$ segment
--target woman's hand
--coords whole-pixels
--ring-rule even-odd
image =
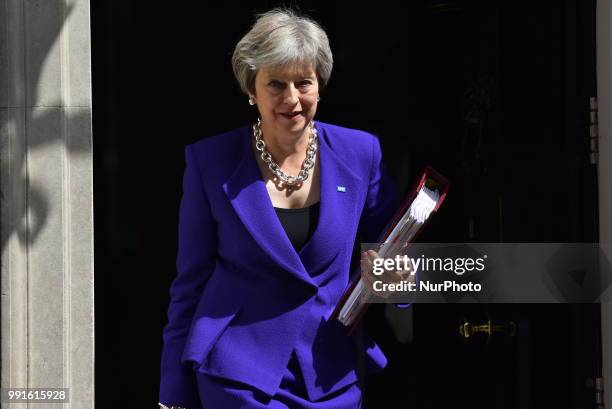
[[[412,270],[409,265],[407,270],[386,271],[386,270],[380,275],[376,275],[373,273],[375,260],[381,258],[375,250],[369,250],[362,253],[361,262],[361,276],[364,281],[365,286],[368,292],[376,296],[386,299],[390,298],[394,293],[391,291],[374,291],[374,284],[376,281],[380,281],[385,284],[395,284],[403,282],[414,282],[415,276],[411,274]]]

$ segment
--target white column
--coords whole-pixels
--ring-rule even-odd
[[[599,162],[598,169],[599,191],[599,207],[600,241],[606,250],[608,260],[612,260],[612,253],[611,249],[612,241],[612,31],[611,27],[612,21],[612,3],[608,0],[597,0],[596,36],[597,48],[597,89],[599,108]],[[602,304],[602,347],[604,390],[604,402],[608,408],[612,408],[612,304]]]
[[[94,324],[92,169],[90,34],[89,0],[0,0],[0,167],[1,235],[1,385],[5,388],[69,388],[70,400],[66,405],[34,404],[2,404],[2,408],[18,409],[48,407],[88,409],[94,407]]]

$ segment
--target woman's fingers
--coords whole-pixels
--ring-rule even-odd
[[[365,281],[366,287],[369,292],[379,297],[388,298],[393,294],[388,291],[375,292],[373,288],[376,281],[381,281],[388,284],[411,280],[410,270],[384,271],[383,274],[377,275],[373,274],[375,260],[380,258],[379,254],[373,250],[369,250],[362,253],[361,262],[360,262],[362,277]]]
[[[376,260],[381,258],[379,254],[372,249],[362,253],[360,262],[362,279],[367,291],[371,294],[386,300],[390,298],[394,295],[393,291],[375,291],[375,282],[379,281],[385,284],[395,284],[403,282],[416,282],[416,277],[412,274],[413,266],[409,263],[399,263],[393,267],[399,270],[392,269],[388,270],[384,268],[380,270],[380,268],[385,266],[385,263]],[[382,272],[382,274],[374,274],[375,269]],[[380,282],[377,287],[381,287]]]
[[[362,275],[366,278],[369,283],[372,283],[379,280],[385,283],[395,283],[412,280],[414,276],[411,273],[412,270],[409,266],[408,270],[386,271],[386,269],[382,275],[374,275],[373,273],[374,261],[380,257],[376,251],[372,250],[367,251],[362,253],[361,266]]]

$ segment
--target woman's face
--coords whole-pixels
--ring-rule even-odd
[[[261,117],[262,123],[267,129],[284,133],[301,134],[313,118],[317,109],[318,85],[316,73],[309,67],[290,67],[286,69],[264,68],[258,70],[255,80],[255,95],[250,95],[256,102]]]

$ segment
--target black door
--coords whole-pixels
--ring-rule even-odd
[[[560,1],[511,2],[431,1],[406,13],[417,38],[424,43],[415,60],[425,68],[419,70],[417,114],[405,141],[387,141],[389,155],[400,150],[412,152],[408,166],[412,175],[429,163],[453,180],[449,197],[421,240],[425,242],[597,242],[596,167],[588,161],[589,97],[595,95],[594,1]],[[389,352],[390,368],[368,382],[367,407],[418,408],[595,408],[593,380],[601,372],[599,304],[422,305],[413,306],[413,340],[406,344],[398,343],[381,319],[382,307],[370,310],[367,324],[372,332],[382,335],[384,350]],[[467,339],[462,331],[464,323],[481,327]],[[394,162],[397,175],[403,164],[399,155]],[[486,333],[488,323],[494,326],[491,334]]]
[[[595,168],[588,161],[588,98],[594,95],[593,0],[476,1],[430,0],[399,2],[262,1],[246,2],[151,2],[116,0],[92,2],[92,29],[96,259],[96,371],[97,407],[149,408],[157,402],[161,335],[168,303],[168,286],[175,272],[177,214],[185,144],[241,126],[255,117],[232,77],[230,58],[234,45],[252,24],[254,14],[281,4],[293,4],[322,23],[329,35],[335,62],[329,87],[322,93],[317,119],[380,135],[386,163],[404,191],[424,165],[432,165],[453,181],[448,200],[420,240],[434,242],[596,242],[597,224]],[[382,308],[371,308],[367,325],[390,359],[389,368],[366,382],[366,402],[369,408],[586,408],[594,406],[588,380],[600,373],[599,308],[595,305],[417,305],[413,307],[413,342],[399,344],[384,321]],[[466,322],[477,325],[490,321],[496,325],[517,325],[513,335],[495,331],[491,337],[478,333],[466,341],[458,329]],[[536,182],[546,180],[546,190]]]

